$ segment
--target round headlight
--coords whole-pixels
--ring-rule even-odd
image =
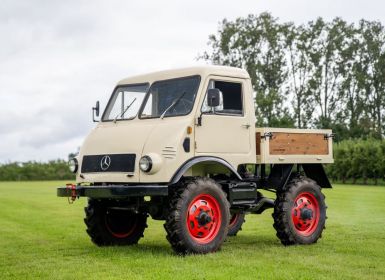
[[[76,158],[73,158],[69,160],[68,165],[71,172],[76,173],[78,169],[78,162]]]
[[[150,157],[148,156],[143,156],[140,160],[139,162],[139,166],[141,170],[145,172],[149,172],[151,170],[152,166],[152,161]]]

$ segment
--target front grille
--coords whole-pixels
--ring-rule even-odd
[[[89,155],[83,156],[81,171],[82,173],[103,172],[126,172],[130,173],[134,172],[135,168],[135,164],[136,154],[116,154],[110,155],[106,155]]]

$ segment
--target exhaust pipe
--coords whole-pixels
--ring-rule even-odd
[[[263,197],[265,196],[260,195],[256,200],[256,205],[248,210],[248,212],[255,214],[260,214],[265,211],[265,210],[270,208],[274,208],[274,200],[269,198]]]

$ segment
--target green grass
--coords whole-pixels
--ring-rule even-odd
[[[64,183],[60,182],[7,183],[0,183],[0,279],[202,279],[385,279],[385,187],[342,186],[337,184],[333,190],[325,190],[329,218],[322,239],[316,244],[309,246],[298,246],[284,247],[279,242],[272,227],[271,211],[267,211],[261,215],[250,215],[246,217],[247,221],[239,235],[225,242],[221,251],[214,254],[179,257],[174,254],[166,240],[162,222],[150,220],[144,237],[137,246],[99,248],[93,245],[86,234],[83,222],[83,208],[87,199],[80,200],[69,206],[65,198],[57,198],[55,187]]]

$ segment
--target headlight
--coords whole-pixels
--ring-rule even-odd
[[[76,158],[73,158],[69,160],[68,165],[71,172],[76,173],[78,169],[78,162]]]
[[[150,157],[148,156],[143,156],[140,160],[139,162],[139,166],[141,170],[145,172],[149,172],[151,170],[152,166],[152,161]]]

